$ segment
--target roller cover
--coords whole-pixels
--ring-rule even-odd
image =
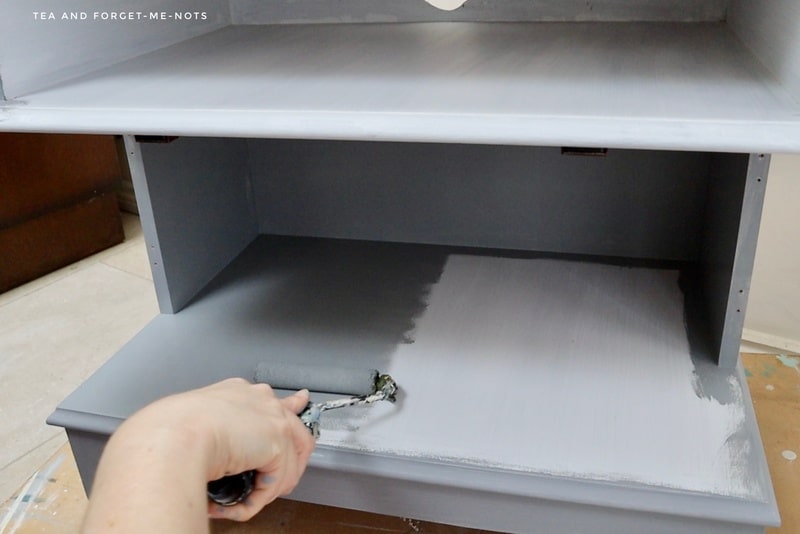
[[[378,371],[374,369],[302,364],[293,364],[277,362],[263,362],[256,366],[254,377],[255,383],[267,383],[274,388],[296,390],[305,388],[311,391],[342,394],[347,395],[368,395],[374,393]]]

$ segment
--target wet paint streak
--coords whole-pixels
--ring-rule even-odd
[[[777,355],[777,359],[786,367],[792,368],[800,374],[800,358],[792,357],[781,354]]]

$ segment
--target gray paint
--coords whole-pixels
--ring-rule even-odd
[[[751,154],[749,158],[742,197],[739,223],[730,283],[728,288],[727,305],[719,352],[720,356],[719,364],[724,367],[733,367],[738,359],[746,309],[752,274],[769,167],[770,156],[766,154]]]
[[[321,2],[317,0],[287,0],[266,2],[255,0],[230,0],[232,23],[237,24],[369,22],[523,21],[721,21],[725,19],[727,0],[652,0],[645,2],[634,0],[537,0],[471,0],[455,11],[441,11],[420,0],[350,0],[334,2]]]
[[[175,391],[189,389],[232,376],[251,378],[257,365],[263,362],[291,362],[297,364],[386,369],[395,347],[413,342],[415,319],[425,311],[427,295],[442,271],[447,252],[432,247],[274,238],[260,236],[191,303],[174,316],[161,314],[96,373],[90,384],[79,389],[64,401],[59,409],[119,419],[123,419],[148,402]],[[120,377],[147,376],[145,382]]]
[[[270,361],[261,363],[256,366],[253,376],[253,382],[269,384],[272,388],[281,389],[296,390],[304,388],[314,392],[322,392],[335,393],[343,395],[358,396],[370,395],[376,392],[376,384],[379,374],[378,370],[366,368],[343,367],[339,365],[322,366],[318,364],[297,364],[293,362],[269,359]]]
[[[166,144],[142,144],[139,148],[145,167],[131,167],[138,202],[147,212],[144,225],[161,312],[173,313],[179,310],[255,238],[257,232],[247,167],[247,148],[243,140],[221,139],[182,139]]]
[[[140,146],[133,135],[125,135],[123,139],[126,159],[136,199],[137,209],[146,243],[149,265],[153,278],[159,309],[164,313],[169,313],[175,310],[170,297],[158,233],[156,229],[156,220],[153,208]]]
[[[685,516],[654,515],[635,511],[547,499],[476,490],[432,481],[430,475],[421,481],[416,479],[421,471],[436,475],[428,465],[411,465],[403,459],[402,469],[412,474],[411,479],[398,479],[393,476],[363,473],[364,459],[349,454],[317,448],[300,484],[288,498],[303,501],[447,523],[459,526],[525,533],[559,534],[565,531],[615,534],[619,532],[645,532],[659,534],[762,534],[764,528],[758,525],[736,524],[737,516],[721,521],[712,521]],[[107,440],[107,436],[85,432],[69,431],[68,436],[76,458],[86,493],[90,493],[97,461]],[[673,495],[675,510],[716,509],[730,504],[717,499],[697,504],[690,495]],[[618,501],[632,503],[631,497],[641,494],[641,489],[611,486],[603,489],[607,493],[618,493],[629,496]],[[542,481],[563,486],[562,491],[573,496],[587,490],[571,486],[569,481]],[[487,515],[486,510],[497,511],[496,515]],[[560,492],[549,490],[550,495]]]
[[[90,496],[93,483],[99,459],[103,451],[108,439],[108,434],[101,434],[77,430],[68,430],[66,432],[73,455],[81,477],[81,481],[86,495]]]
[[[528,354],[525,350],[563,338],[571,313],[553,312],[527,323],[551,302],[562,306],[585,302],[571,297],[577,284],[555,283],[549,277],[580,273],[585,264],[539,272],[523,259],[472,257],[461,269],[484,265],[486,276],[444,275],[426,292],[414,292],[415,318],[378,312],[378,334],[357,331],[357,322],[335,317],[336,307],[317,303],[301,290],[288,299],[277,290],[284,278],[263,274],[258,258],[234,260],[220,277],[213,278],[253,237],[268,203],[251,202],[244,141],[184,140],[171,147],[147,148],[138,163],[154,261],[167,264],[156,280],[163,312],[177,311],[211,279],[215,281],[178,314],[162,314],[57,410],[50,422],[69,426],[84,473],[97,459],[103,439],[128,414],[153,398],[235,374],[246,376],[266,352],[312,361],[377,362],[408,374],[395,377],[410,390],[401,403],[337,420],[312,461],[312,474],[325,469],[325,478],[308,478],[309,494],[340,504],[440,520],[446,519],[527,532],[533,523],[547,531],[579,530],[752,531],[777,520],[777,512],[744,378],[720,367],[699,364],[684,336],[682,296],[675,285],[676,274],[629,270],[620,286],[584,297],[620,297],[611,307],[624,321],[604,311],[585,314],[578,332],[592,332],[597,347],[583,346],[568,359],[570,346]],[[797,8],[787,1],[767,2],[733,2],[731,26],[775,76],[771,76],[724,24],[448,24],[233,28],[205,35],[32,95],[0,107],[0,129],[308,138],[629,147],[727,151],[798,150],[797,45],[782,24],[796,22]],[[723,154],[709,183],[707,212],[705,296],[723,364],[741,326],[731,312],[744,302],[755,240],[752,230],[762,192],[751,182],[756,164],[744,180],[742,159]],[[456,375],[466,413],[455,409],[446,440],[431,401]],[[505,428],[522,412],[525,424],[498,450],[485,434],[452,437],[480,419]],[[14,62],[31,66],[27,41],[60,53],[41,26],[13,45]],[[656,463],[631,444],[668,447]],[[552,392],[562,382],[579,392],[554,403]],[[421,424],[435,436],[430,446],[407,430]],[[347,185],[342,203],[359,203],[357,180]],[[643,417],[618,432],[609,428],[633,412]],[[636,483],[642,479],[679,482],[680,490]],[[82,39],[81,45],[105,53],[104,37]],[[318,328],[296,320],[310,303]],[[583,445],[594,447],[556,463],[558,453]],[[0,55],[20,34],[0,31]],[[319,268],[304,278],[284,271],[288,285],[328,270]],[[645,292],[631,297],[631,277],[642,281]],[[258,172],[256,188],[281,176]],[[489,313],[496,290],[502,294],[500,313]],[[194,185],[200,190],[198,202],[180,197]],[[498,384],[529,378],[517,387],[498,391]],[[376,284],[366,293],[380,295],[392,286]],[[623,1],[628,15],[644,3]],[[279,297],[273,310],[262,300],[271,294]],[[526,455],[513,447],[522,432]],[[675,460],[669,454],[682,446],[690,449]],[[601,269],[611,283],[621,272]],[[711,494],[693,491],[710,480]],[[708,524],[687,517],[737,522]],[[618,413],[607,413],[616,401],[625,405]],[[622,508],[646,511],[633,519]],[[551,418],[544,407],[561,407]],[[540,290],[544,303],[528,296]],[[478,236],[496,244],[498,235]],[[503,465],[517,455],[520,465]],[[333,274],[334,287],[346,281]]]
[[[557,148],[393,143],[365,143],[249,140],[250,159],[260,230],[264,233],[443,244],[666,260],[692,260],[698,258],[710,156],[702,153],[611,150],[606,158],[563,156]]]
[[[693,372],[693,386],[698,397],[716,401],[722,404],[729,404],[737,401],[738,388],[732,379],[736,374],[736,369],[718,365],[716,355],[700,352],[692,352]]]
[[[398,404],[337,414],[323,422],[321,450],[335,455],[337,470],[348,474],[347,457],[363,464],[363,475],[451,487],[451,496],[474,490],[492,500],[541,499],[672,514],[680,502],[681,516],[760,524],[774,521],[775,509],[757,430],[741,375],[710,364],[700,365],[685,336],[684,299],[677,272],[536,258],[536,254],[517,252],[503,259],[498,252],[372,242],[260,236],[177,314],[159,316],[58,408],[49,421],[78,431],[108,434],[129,414],[156,398],[234,375],[249,377],[256,364],[265,360],[378,368],[395,376],[404,393]],[[491,198],[497,175],[516,195],[495,194],[496,209],[516,208],[522,214],[543,195],[569,214],[570,194],[559,197],[558,190],[575,177],[590,176],[596,181],[579,183],[593,191],[594,203],[584,202],[600,226],[616,218],[615,199],[629,200],[657,221],[681,203],[688,203],[689,235],[699,235],[705,217],[720,258],[730,263],[727,284],[732,277],[742,201],[747,162],[747,156],[614,151],[606,159],[562,157],[557,149],[204,139],[183,139],[167,145],[132,145],[143,152],[148,196],[182,202],[180,194],[199,176],[210,171],[211,190],[193,205],[210,218],[242,213],[252,226],[266,213],[312,225],[302,231],[325,232],[341,218],[364,223],[358,230],[381,224],[380,217],[364,217],[357,207],[382,198],[372,184],[383,183],[390,199],[417,198],[443,180],[455,196],[423,202],[391,219],[393,205],[377,203],[391,223],[371,237],[388,239],[407,213],[421,233],[408,239],[425,240],[424,226],[439,227],[439,212],[449,212],[467,228],[466,243],[493,246],[503,234],[481,233],[484,208],[465,218],[471,198]],[[171,249],[186,245],[177,229],[197,214],[176,218],[159,199],[143,215],[154,218],[159,250],[165,250],[164,236],[172,235]],[[397,503],[372,502],[344,490],[344,504],[401,514],[416,497],[399,495]],[[641,168],[655,168],[660,197],[637,196]],[[216,242],[224,233],[220,221],[189,237],[189,243]],[[473,526],[491,523],[519,530],[524,527],[494,514],[463,518]],[[217,199],[225,185],[251,182],[256,194],[233,194],[234,202]],[[318,190],[337,198],[328,211],[310,201]],[[454,411],[441,399],[444,385],[460,407]],[[164,269],[165,279],[180,281],[190,273]],[[447,439],[442,439],[442,424],[436,404],[448,414]],[[507,224],[508,235],[519,234],[526,224]],[[534,179],[539,172],[556,185],[554,190]],[[553,520],[570,522],[552,505]],[[324,496],[328,488],[312,486],[311,493]],[[249,209],[236,212],[244,195]],[[654,240],[656,232],[644,233],[641,241]],[[558,414],[536,408],[557,405]],[[524,193],[531,172],[535,187]],[[743,259],[753,251],[739,246]],[[724,287],[726,274],[713,279]]]
[[[763,534],[765,528],[759,525],[737,524],[734,519],[714,521],[658,513],[654,514],[543,498],[529,498],[506,494],[472,490],[434,482],[421,483],[417,481],[352,473],[342,476],[341,466],[327,466],[321,469],[312,464],[304,475],[304,479],[289,498],[298,500],[444,523],[463,527],[522,534],[560,534],[565,533],[618,534],[623,532],[657,534]],[[670,512],[697,509],[697,504],[677,496]],[[602,487],[594,491],[613,491],[612,487]],[[730,509],[734,508],[734,503],[728,502]]]
[[[552,525],[633,525],[630,510],[639,522],[652,513],[665,532],[708,526],[731,532],[748,531],[744,524],[768,524],[775,521],[775,509],[756,425],[746,392],[727,406],[697,398],[691,387],[692,367],[683,334],[682,299],[675,272],[538,259],[451,255],[440,279],[442,250],[429,247],[261,237],[178,315],[160,315],[60,406],[49,422],[85,432],[109,434],[120,420],[151,399],[234,375],[248,376],[256,362],[278,355],[308,362],[374,365],[392,373],[406,392],[402,403],[340,414],[335,427],[323,426],[323,438],[298,498],[507,531],[526,531],[533,513]],[[346,301],[347,310],[323,298],[351,287],[368,272],[382,272],[383,262],[402,265],[395,275],[369,281],[364,297]],[[301,288],[322,274],[317,262],[333,275],[313,285],[320,302],[307,299]],[[479,465],[473,451],[480,449],[491,464],[506,457],[509,464],[523,458],[525,465]],[[549,457],[563,449],[571,458],[562,474]],[[587,427],[591,440],[563,437],[564,429]],[[692,489],[669,486],[678,472],[690,475]],[[442,403],[442,387],[457,397],[461,411]],[[581,466],[588,463],[607,471],[607,478],[596,478]],[[330,473],[315,479],[315,469],[335,470],[336,484],[331,484]],[[436,451],[452,446],[463,452],[446,457]],[[403,317],[380,295],[407,308]],[[354,262],[366,264],[362,271],[346,276]],[[480,499],[498,504],[468,511]],[[474,430],[488,416],[492,422],[483,433]],[[733,377],[739,388],[747,388],[740,372]],[[471,348],[476,339],[493,349]],[[392,344],[396,350],[382,354],[379,348]],[[577,446],[593,450],[592,454],[570,450]],[[428,454],[412,454],[408,444]],[[506,439],[509,424],[515,437]],[[373,450],[375,437],[383,446]]]
[[[754,257],[768,169],[769,156],[761,154],[731,156],[717,156],[712,167],[712,178],[709,182],[709,191],[704,239],[702,267],[702,289],[705,293],[706,311],[709,323],[710,346],[711,354],[718,354],[718,365],[729,368],[734,368],[739,356],[739,348]]]

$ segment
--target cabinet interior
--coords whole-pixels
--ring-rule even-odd
[[[533,264],[543,259],[616,266],[633,275],[641,269],[665,269],[678,274],[669,288],[681,299],[687,330],[679,335],[691,341],[691,355],[733,367],[738,356],[738,325],[747,288],[748,262],[736,262],[736,248],[740,246],[740,220],[759,208],[763,187],[762,174],[751,172],[749,155],[687,152],[407,143],[241,139],[182,138],[168,144],[139,144],[145,176],[140,176],[139,191],[146,186],[156,227],[149,229],[152,259],[162,311],[173,314],[201,296],[203,288],[247,247],[272,255],[256,237],[260,234],[320,244],[319,272],[360,273],[365,283],[382,278],[381,268],[368,265],[374,259],[391,273],[395,263],[422,261],[425,266],[430,253],[444,262],[452,255],[525,259]],[[325,255],[336,248],[360,250],[358,242],[383,244],[364,256],[364,266],[344,252]],[[331,300],[342,299],[358,281],[332,275]],[[436,280],[419,274],[422,289]],[[391,293],[391,274],[383,291]],[[764,166],[768,157],[754,155]],[[735,326],[724,333],[726,322]]]

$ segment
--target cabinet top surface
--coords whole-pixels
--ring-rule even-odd
[[[800,151],[800,109],[723,23],[415,23],[405,24],[232,26],[116,65],[0,105],[0,130],[17,130],[450,142],[597,146],[732,151]]]

